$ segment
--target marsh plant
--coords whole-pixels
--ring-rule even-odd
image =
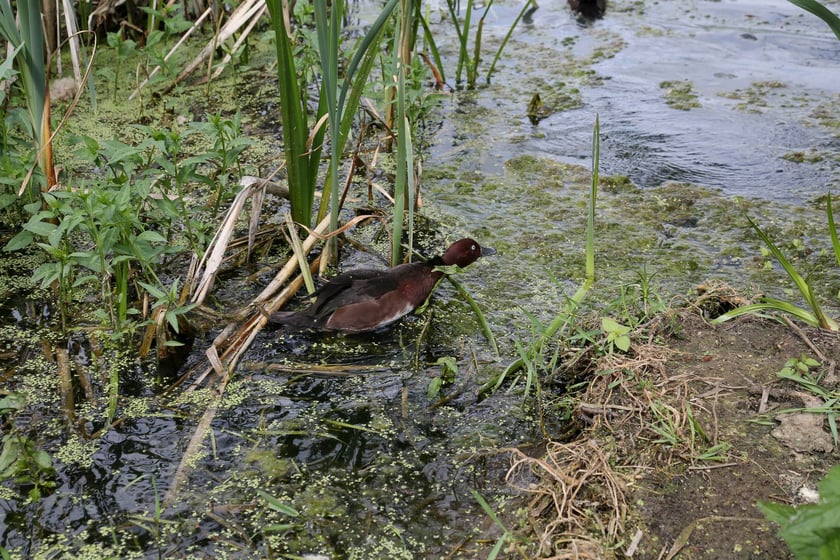
[[[840,557],[840,466],[834,466],[819,484],[819,502],[796,506],[775,502],[759,502],[757,506],[767,519],[779,525],[778,535],[785,541],[794,557],[800,560],[826,560]]]
[[[482,60],[482,40],[485,21],[493,5],[493,0],[483,4],[471,0],[467,0],[463,8],[463,17],[459,17],[462,7],[460,0],[447,0],[447,4],[453,25],[454,25],[459,47],[456,71],[456,83],[459,87],[463,84],[462,77],[466,74],[466,89],[475,89],[479,73],[479,67]],[[501,54],[519,22],[526,14],[535,10],[537,6],[533,0],[527,0],[501,42],[486,73],[486,82],[489,83]],[[477,23],[473,26],[474,11],[482,10]]]
[[[91,166],[104,172],[102,179],[88,182],[83,187],[44,193],[41,201],[25,207],[31,215],[20,232],[4,246],[7,251],[36,247],[45,253],[47,259],[34,273],[43,286],[55,286],[64,330],[69,328],[67,319],[92,286],[106,304],[96,308],[96,320],[118,333],[132,331],[141,321],[138,303],[148,297],[157,302],[165,301],[171,317],[178,307],[172,296],[176,281],[160,276],[158,271],[164,260],[202,252],[218,206],[231,195],[230,178],[238,169],[238,157],[251,143],[240,136],[238,118],[228,119],[213,117],[208,122],[189,125],[182,131],[135,127],[144,139],[135,145],[116,140],[99,141],[87,136],[77,137],[78,156],[87,160]],[[209,152],[189,154],[185,144],[192,135],[202,135],[213,144]],[[214,212],[197,211],[193,195],[197,188],[215,199]]]
[[[20,88],[21,96],[25,103],[28,117],[27,127],[30,132],[35,150],[37,164],[44,177],[42,188],[47,189],[52,187],[57,183],[52,154],[52,133],[48,84],[47,54],[41,21],[40,5],[36,2],[20,2],[14,10],[8,0],[0,0],[0,34],[11,47],[10,54],[7,61],[12,60],[20,79],[16,81],[16,86]]]

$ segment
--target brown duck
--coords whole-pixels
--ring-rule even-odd
[[[463,268],[474,262],[482,255],[482,249],[476,241],[466,238],[453,243],[444,254],[421,263],[409,263],[383,270],[362,269],[350,271],[336,276],[314,293],[315,301],[305,309],[295,312],[277,312],[270,316],[271,321],[298,328],[353,333],[372,331],[391,324],[414,310],[426,300],[444,273],[434,268],[440,266],[457,265]]]

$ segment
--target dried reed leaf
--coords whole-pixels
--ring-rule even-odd
[[[178,41],[169,51],[164,57],[164,62],[166,62],[194,31],[199,28],[202,23],[212,12],[212,7],[208,7],[189,29],[188,28]],[[129,100],[133,100],[144,86],[160,71],[161,65],[157,65],[147,77],[135,90],[129,97]],[[177,84],[177,79],[175,83]]]
[[[164,89],[164,94],[168,92],[198,68],[216,49],[219,44],[224,42],[236,33],[251,20],[259,20],[266,8],[264,0],[247,0],[239,4],[219,31],[198,54],[181,72],[168,87]],[[129,99],[132,99],[140,90],[139,86]]]

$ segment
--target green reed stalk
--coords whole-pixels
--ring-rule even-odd
[[[16,3],[17,9],[17,18],[9,0],[0,0],[0,35],[16,49],[22,47],[16,54],[17,68],[20,73],[38,159],[38,164],[46,178],[45,190],[56,184],[56,180],[50,138],[51,133],[45,45],[41,20],[40,3],[33,0],[22,0]]]
[[[286,29],[280,0],[267,0],[266,4],[269,10],[276,39],[275,43],[278,63],[278,73],[285,155],[292,217],[297,222],[311,227],[313,200],[325,127],[320,127],[313,136],[311,147],[308,145],[309,131],[307,100],[302,94],[294,59],[294,46],[290,30]],[[316,123],[327,109],[323,94],[314,119]]]
[[[437,69],[440,75],[441,81],[445,83],[445,73],[441,56],[432,32],[430,28],[426,17],[422,16],[418,18],[423,30],[425,43],[431,54]]]
[[[827,23],[839,40],[840,38],[840,18],[823,5],[815,0],[788,0],[793,4],[815,15]]]
[[[473,0],[467,0],[467,6],[465,14],[463,26],[459,25],[457,10],[457,4],[456,0],[446,0],[456,32],[459,44],[459,56],[456,71],[456,84],[460,84],[462,75],[464,69],[469,63],[468,48],[469,30],[473,4]]]
[[[329,187],[325,186],[324,191],[328,191],[330,200],[331,230],[335,231],[338,226],[339,205],[338,170],[342,148],[337,140],[340,136],[340,130],[342,109],[337,102],[338,74],[338,63],[341,25],[344,0],[334,0],[328,9],[327,0],[315,0],[315,11],[316,27],[322,70],[322,94],[326,96],[326,100],[330,131],[330,135],[333,140],[330,144]],[[329,10],[329,21],[327,14]]]
[[[412,141],[412,131],[406,109],[406,73],[409,67],[417,28],[415,21],[415,8],[413,2],[406,0],[401,1],[397,27],[394,38],[395,44],[393,66],[396,72],[394,80],[395,91],[391,98],[396,100],[396,114],[397,148],[396,173],[394,189],[394,206],[391,259],[391,265],[395,266],[402,261],[403,253],[402,241],[406,212],[408,216],[408,255],[413,253],[413,229],[415,198],[414,163]]]
[[[332,129],[333,123],[332,117],[330,118],[332,139],[335,145],[331,151],[331,161],[318,214],[318,223],[325,217],[329,207],[338,207],[339,196],[337,179],[338,159],[343,152],[369,75],[380,52],[379,46],[382,38],[385,25],[400,0],[389,0],[382,9],[379,15],[360,41],[350,62],[346,67],[338,97],[334,106],[338,116],[339,127]],[[337,229],[338,211],[331,211],[331,229]],[[338,59],[338,43],[334,42],[336,51],[327,53]],[[330,28],[330,37],[333,31],[340,32],[338,25]],[[331,49],[331,44],[327,43],[326,48]]]
[[[402,64],[397,63],[396,89],[397,111],[397,161],[394,194],[393,226],[392,239],[391,266],[395,266],[402,261],[402,239],[406,208],[410,214],[409,219],[409,253],[410,255],[413,243],[413,188],[409,189],[409,175],[412,175],[411,182],[413,186],[413,173],[409,166],[411,139],[411,130],[405,111],[405,77]]]
[[[503,50],[511,37],[514,30],[523,17],[529,10],[536,9],[536,4],[535,0],[528,0],[525,4],[508,31],[505,36],[496,52],[496,53],[486,75],[486,80],[489,84],[492,75]]]

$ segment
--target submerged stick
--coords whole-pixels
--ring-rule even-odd
[[[198,378],[196,384],[201,382],[214,371],[220,378],[214,389],[211,401],[197,425],[165,496],[164,505],[172,504],[179,488],[187,479],[192,470],[195,458],[201,450],[205,438],[214,419],[226,387],[238,362],[262,328],[268,321],[268,315],[277,310],[295,295],[303,284],[303,277],[299,275],[275,295],[276,289],[287,280],[298,266],[298,260],[293,256],[273,280],[252,303],[260,310],[255,312],[234,332],[232,323],[224,330],[231,335],[218,337],[206,352],[210,364]],[[302,244],[304,251],[309,252],[315,244],[318,235],[330,225],[328,215]],[[312,270],[317,270],[320,256],[309,265]],[[226,349],[220,353],[220,347],[227,345]]]

